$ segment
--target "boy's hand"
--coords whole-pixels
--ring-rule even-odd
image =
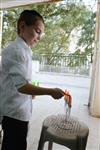
[[[54,88],[52,91],[51,96],[55,99],[59,99],[63,97],[64,95],[64,91],[59,88]]]

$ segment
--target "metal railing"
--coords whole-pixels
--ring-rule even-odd
[[[91,62],[92,58],[91,60],[91,55],[86,56],[84,55],[76,55],[72,54],[68,55],[56,54],[37,54],[33,56],[33,60],[38,60],[39,62],[39,71],[48,72],[64,73],[71,74],[86,75],[87,77],[90,73]]]

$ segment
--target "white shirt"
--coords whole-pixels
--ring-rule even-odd
[[[19,37],[14,41],[16,42],[12,42],[7,48],[2,51],[2,57],[0,71],[0,115],[3,116],[7,116],[20,120],[25,121],[29,121],[32,113],[32,96],[30,95],[23,94],[17,91],[19,90],[16,90],[20,87],[21,87],[27,83],[27,82],[31,82],[32,68],[32,52],[28,45],[24,42],[24,40]]]

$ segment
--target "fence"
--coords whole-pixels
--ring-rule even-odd
[[[53,72],[60,73],[73,74],[84,75],[89,76],[90,72],[91,62],[92,58],[91,60],[91,55],[86,56],[84,55],[69,55],[65,56],[67,55],[56,54],[58,55],[54,54],[38,54],[33,56],[33,60],[38,60],[39,62],[39,71],[48,72]]]

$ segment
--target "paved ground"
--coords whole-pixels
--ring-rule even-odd
[[[38,80],[40,82],[40,86],[51,87],[58,87],[64,89],[62,90],[68,89],[72,95],[73,99],[73,104],[71,114],[72,115],[76,117],[80,120],[87,124],[90,130],[88,139],[87,148],[86,150],[100,150],[100,119],[96,118],[93,118],[93,117],[89,115],[88,106],[87,108],[88,102],[89,92],[90,82],[90,78],[82,77],[77,77],[62,75],[53,74],[49,74],[43,73],[45,74],[36,73],[38,74],[33,74],[33,78],[34,80]],[[63,98],[58,101],[54,100],[49,96],[38,96],[40,97],[36,97],[33,101],[33,115],[30,123],[28,137],[28,150],[37,150],[37,148],[39,140],[42,124],[43,121],[47,116],[55,114],[65,114],[64,107],[64,102]],[[54,144],[53,150],[68,150],[66,147],[56,144]],[[45,144],[45,150],[47,150],[47,144]]]
[[[71,92],[73,99],[73,104],[72,108],[71,115],[75,116],[88,125],[90,131],[86,150],[100,150],[99,148],[100,138],[100,119],[96,118],[93,118],[93,117],[89,115],[88,106],[87,108],[88,103],[89,91],[90,84],[90,80],[89,78],[68,76],[63,75],[51,74],[42,74],[36,73],[38,74],[33,74],[33,79],[37,80],[40,82],[40,86],[51,87],[59,87],[63,89],[63,90],[67,89]],[[64,102],[63,98],[58,101],[53,100],[50,96],[38,96],[33,102],[33,115],[30,124],[28,138],[28,150],[37,150],[38,143],[40,135],[42,124],[43,121],[47,116],[55,114],[63,114],[65,113],[64,108]],[[65,147],[57,144],[54,144],[54,150],[67,150]],[[45,144],[45,150],[47,149],[47,144]]]

